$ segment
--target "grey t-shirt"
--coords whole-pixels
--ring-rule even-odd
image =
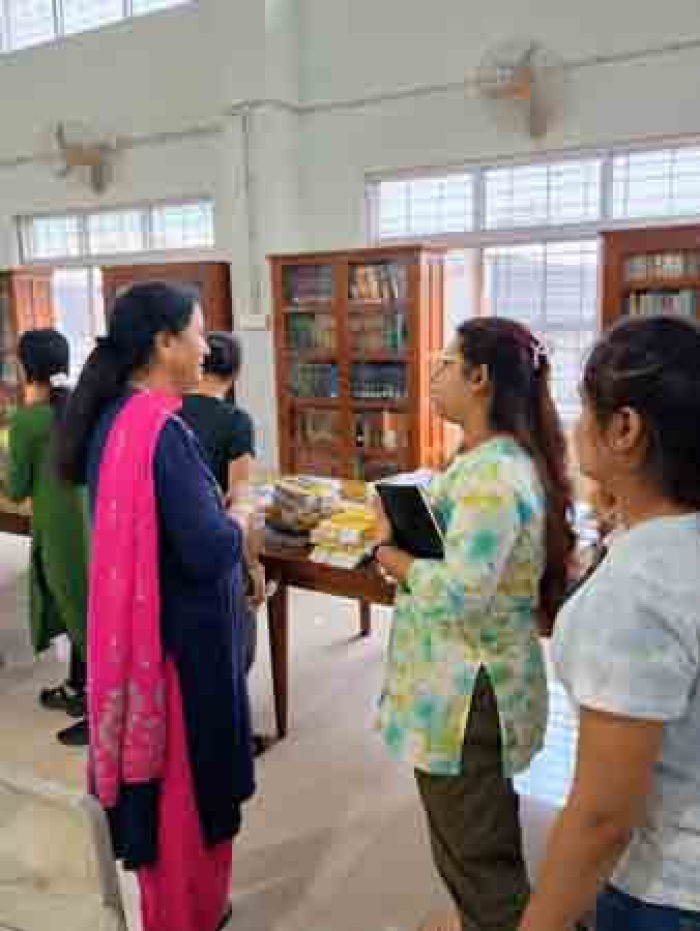
[[[586,585],[565,605],[557,621],[552,653],[557,673],[575,703],[595,710],[664,723],[663,749],[655,768],[653,787],[644,824],[636,832],[611,881],[619,890],[647,902],[700,912],[700,630],[700,513],[684,516],[655,519],[629,530],[614,541],[610,553]]]

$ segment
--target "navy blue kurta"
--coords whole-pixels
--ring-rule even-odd
[[[242,579],[242,534],[226,513],[213,475],[205,464],[197,440],[181,420],[175,416],[166,423],[155,449],[154,476],[158,513],[161,633],[165,657],[173,660],[179,679],[195,796],[205,842],[208,848],[233,837],[240,827],[240,805],[254,793],[252,739],[245,669],[245,606]],[[108,813],[116,856],[131,870],[154,863],[157,858],[157,820],[158,782],[135,786],[122,786],[116,808]],[[107,409],[98,422],[89,447],[87,471],[91,510],[94,514],[100,463],[113,422],[127,399],[126,395]]]

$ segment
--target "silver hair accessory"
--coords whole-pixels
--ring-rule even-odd
[[[548,362],[550,355],[549,350],[545,343],[539,339],[535,338],[533,341],[531,348],[533,367],[535,372],[539,372],[541,369],[544,363]]]
[[[68,389],[72,387],[72,383],[67,373],[60,372],[52,375],[49,379],[50,386],[55,389]]]

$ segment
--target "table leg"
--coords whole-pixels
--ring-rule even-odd
[[[360,601],[360,630],[362,638],[370,636],[372,631],[371,620],[371,603],[366,601]]]
[[[288,728],[289,653],[288,646],[288,593],[286,584],[279,582],[276,590],[268,601],[268,615],[270,650],[277,733],[280,740],[286,736]]]

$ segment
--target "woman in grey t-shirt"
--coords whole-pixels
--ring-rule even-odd
[[[553,650],[557,672],[580,711],[580,732],[576,773],[571,793],[551,836],[539,882],[520,927],[521,931],[569,931],[596,899],[596,931],[700,931],[700,449],[700,327],[686,319],[663,316],[625,321],[602,338],[588,360],[583,381],[583,412],[575,434],[581,470],[615,498],[625,530],[595,573],[564,607],[557,621]]]

